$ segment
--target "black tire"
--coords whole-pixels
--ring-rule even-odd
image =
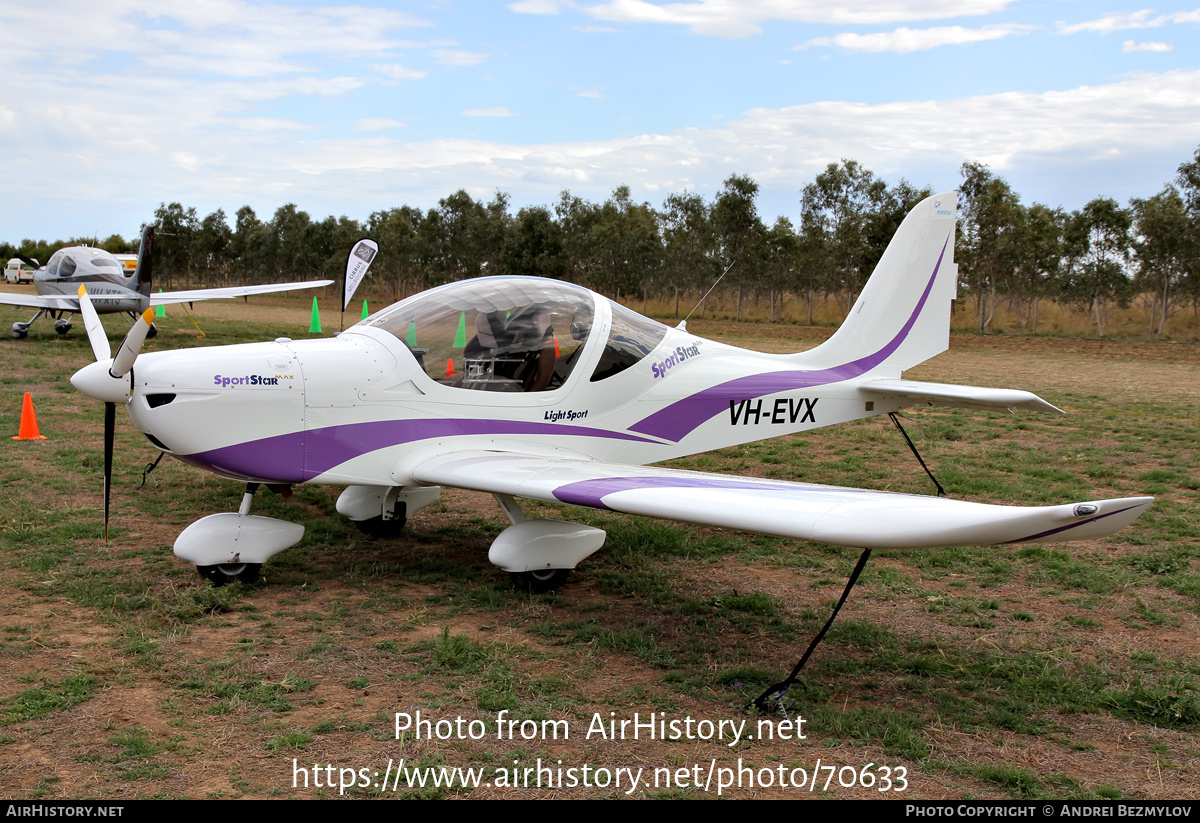
[[[518,573],[514,572],[510,573],[510,577],[517,588],[532,594],[542,594],[557,590],[567,582],[571,573],[572,569],[545,569]]]
[[[147,334],[146,339],[152,339],[156,336],[158,332],[157,328],[155,324],[151,324]]]
[[[241,564],[224,564],[196,567],[201,578],[210,581],[214,587],[221,587],[236,582],[251,584],[257,581],[260,575],[262,564],[254,563],[243,563]]]
[[[382,515],[373,518],[352,521],[363,534],[375,538],[395,538],[400,536],[406,523],[403,504],[398,504],[396,508],[397,517],[385,521]]]

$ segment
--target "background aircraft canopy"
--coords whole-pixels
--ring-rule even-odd
[[[47,275],[51,277],[64,278],[77,275],[98,274],[122,274],[123,270],[119,262],[109,253],[101,249],[75,248],[71,249],[61,249],[53,254],[46,267]],[[72,252],[85,252],[81,255],[77,255]]]

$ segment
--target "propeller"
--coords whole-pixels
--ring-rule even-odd
[[[107,543],[110,512],[112,465],[115,436],[116,402],[125,402],[132,388],[132,377],[126,380],[148,334],[154,318],[154,308],[147,308],[133,325],[113,358],[107,336],[85,287],[81,285],[78,291],[81,315],[96,362],[82,368],[71,379],[72,385],[85,394],[105,402],[104,431],[104,534]]]

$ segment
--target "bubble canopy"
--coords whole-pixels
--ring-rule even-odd
[[[586,289],[557,281],[534,278],[496,278],[462,280],[418,294],[367,318],[360,324],[385,330],[406,344],[430,378],[445,385],[483,391],[526,392],[551,391],[561,386],[573,371],[590,333],[595,312],[595,296]]]
[[[592,381],[607,379],[648,355],[662,339],[668,328],[574,285],[548,279],[491,277],[457,281],[408,298],[362,321],[359,325],[384,330],[404,342],[428,377],[445,386],[482,391],[517,392],[549,392],[562,386],[579,363],[597,322],[612,328]],[[597,300],[603,300],[609,310],[597,317]]]

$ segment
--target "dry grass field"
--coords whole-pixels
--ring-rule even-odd
[[[788,723],[744,711],[760,690],[787,673],[828,614],[859,554],[853,550],[549,506],[528,506],[531,513],[577,519],[608,529],[608,544],[556,595],[522,595],[485,559],[489,543],[507,522],[491,497],[452,490],[411,519],[401,540],[367,539],[333,511],[338,488],[303,487],[289,501],[260,493],[254,512],[305,524],[305,541],[266,564],[261,582],[215,590],[170,551],[178,531],[201,515],[237,509],[241,486],[166,459],[142,488],[142,470],[157,453],[119,411],[111,542],[101,539],[102,407],[71,389],[66,377],[92,359],[80,324],[64,339],[41,321],[25,341],[0,340],[0,431],[15,435],[23,391],[32,392],[44,441],[0,440],[0,795],[12,798],[772,797],[779,798],[1200,798],[1200,476],[1197,472],[1200,346],[954,335],[950,351],[908,374],[920,379],[1029,389],[1069,412],[1062,416],[913,409],[905,425],[952,496],[1001,503],[1062,502],[1149,493],[1158,501],[1138,522],[1112,539],[1081,543],[876,553],[833,629],[787,697]],[[927,493],[930,483],[886,417],[677,461],[696,469]],[[196,305],[192,320],[173,307],[149,349],[307,336],[311,296]],[[688,323],[696,334],[763,350],[790,351],[813,346],[828,330],[713,321]],[[619,726],[653,714],[678,740]],[[397,716],[417,713],[440,726],[397,734]],[[125,332],[121,319],[104,319],[114,341]],[[10,323],[29,314],[4,308],[0,317]],[[326,333],[338,328],[336,311],[322,318]]]

